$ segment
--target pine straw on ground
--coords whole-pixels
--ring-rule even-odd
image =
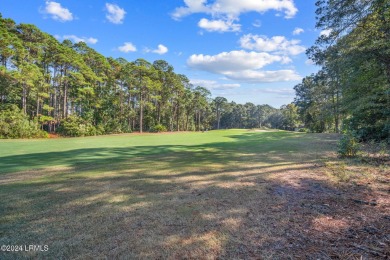
[[[322,174],[329,171],[328,167],[317,166],[312,171],[286,175],[282,174],[273,176],[280,181],[269,189],[271,194],[277,196],[276,205],[280,205],[279,210],[290,216],[285,226],[286,233],[283,242],[283,248],[291,248],[291,256],[306,259],[386,259],[390,257],[390,174],[388,170],[379,170],[370,173],[370,176],[356,176],[363,172],[355,167],[346,167],[351,171],[356,173],[352,182],[330,182],[328,176]]]

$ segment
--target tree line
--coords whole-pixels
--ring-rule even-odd
[[[141,58],[130,62],[123,58],[105,57],[83,42],[73,43],[69,40],[60,41],[30,24],[17,24],[11,19],[4,18],[0,15],[0,138],[7,138],[43,136],[48,132],[56,132],[69,136],[79,136],[140,131],[200,131],[208,129],[268,127],[290,129],[295,128],[296,108],[293,104],[276,109],[268,105],[255,105],[249,102],[244,105],[229,102],[223,97],[211,98],[210,90],[199,86],[193,86],[185,75],[176,74],[173,67],[164,60],[157,60],[151,63]],[[291,117],[291,111],[295,112],[295,116]]]
[[[361,140],[390,140],[390,2],[386,0],[373,0],[369,1],[353,0],[321,0],[316,2],[317,28],[323,30],[321,35],[316,42],[307,52],[310,59],[321,67],[318,73],[305,77],[299,85],[295,85],[296,97],[294,102],[298,109],[301,119],[306,127],[315,132],[347,132]]]

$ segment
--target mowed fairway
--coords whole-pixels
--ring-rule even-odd
[[[377,229],[390,227],[375,225],[382,223],[388,209],[385,191],[378,188],[376,200],[377,207],[349,203],[351,199],[369,200],[364,196],[367,187],[362,184],[351,196],[347,191],[350,187],[339,185],[330,178],[328,161],[335,160],[337,135],[296,133],[277,131],[222,130],[199,133],[134,134],[97,137],[41,140],[0,140],[0,245],[48,245],[48,252],[0,252],[0,259],[30,258],[75,259],[117,258],[168,259],[263,258],[311,257],[316,258],[371,255],[363,250],[352,246],[359,240],[348,239],[345,233],[369,224]],[[373,219],[359,219],[365,211],[374,215]],[[339,240],[327,242],[331,237],[349,240],[338,247]],[[382,241],[380,235],[375,234],[376,241]],[[369,239],[364,246],[372,246]],[[344,210],[347,205],[351,213]]]

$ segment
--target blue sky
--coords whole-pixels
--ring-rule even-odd
[[[294,97],[293,87],[300,82],[303,77],[317,71],[317,67],[311,64],[304,51],[312,45],[320,33],[315,27],[315,1],[297,0],[171,0],[164,1],[150,0],[137,1],[129,0],[104,1],[100,0],[55,0],[51,1],[39,0],[1,0],[0,11],[4,17],[13,19],[18,23],[30,23],[36,25],[43,31],[56,36],[61,41],[67,38],[73,41],[84,41],[90,46],[107,57],[122,57],[130,61],[142,58],[152,62],[161,58],[174,66],[176,73],[185,74],[193,84],[207,87],[212,93],[213,97],[222,96],[238,103],[252,102],[256,104],[269,104],[276,107],[292,102]]]

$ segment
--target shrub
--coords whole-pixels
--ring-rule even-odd
[[[357,154],[359,150],[359,144],[357,138],[356,138],[351,134],[344,134],[339,141],[338,146],[338,152],[339,156],[344,157],[355,157]]]
[[[162,132],[166,132],[167,130],[167,129],[164,125],[160,124],[158,124],[156,125],[152,127],[151,126],[150,132],[157,132],[155,133]]]
[[[107,118],[104,122],[104,126],[103,124],[99,124],[98,127],[99,129],[97,130],[98,134],[116,134],[127,133],[131,133],[132,131],[130,127],[127,123],[119,119],[109,118]]]
[[[95,127],[96,131],[96,135],[102,135],[106,134],[105,128],[103,124],[99,124]]]
[[[49,134],[39,129],[38,123],[31,120],[29,120],[28,116],[23,113],[16,105],[8,105],[4,106],[0,106],[0,138],[47,138]]]
[[[96,128],[89,122],[80,117],[72,115],[73,116],[70,116],[65,119],[61,120],[59,128],[57,130],[58,133],[64,136],[75,137],[88,136],[92,136],[98,134],[98,132]]]
[[[105,133],[110,134],[118,134],[122,133],[122,131],[120,123],[117,119],[114,119],[110,118],[105,121],[104,126]]]

